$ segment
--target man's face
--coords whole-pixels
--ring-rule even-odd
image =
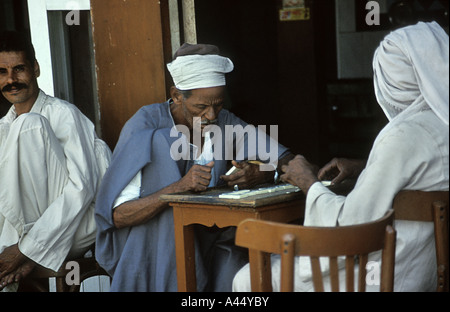
[[[186,99],[181,96],[174,100],[175,104],[182,106],[185,123],[190,129],[193,129],[193,117],[200,117],[202,124],[201,126],[202,130],[209,124],[215,124],[217,117],[223,106],[225,98],[225,87],[212,87],[210,88],[204,88],[191,90],[191,95]]]
[[[39,66],[37,62],[31,65],[25,56],[25,52],[0,52],[0,89],[4,97],[12,104],[27,104],[31,108],[32,105],[37,97],[39,90],[37,82],[37,78],[39,75]]]

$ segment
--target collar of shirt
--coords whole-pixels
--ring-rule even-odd
[[[41,89],[37,98],[30,111],[31,112],[40,114],[48,96],[47,96]]]

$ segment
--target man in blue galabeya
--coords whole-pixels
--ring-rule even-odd
[[[247,188],[262,183],[273,181],[276,170],[269,171],[245,160],[267,161],[258,155],[258,148],[250,148],[250,136],[226,136],[226,126],[241,126],[245,128],[247,124],[223,107],[225,99],[225,74],[233,71],[233,63],[227,58],[219,55],[218,47],[201,44],[195,45],[185,44],[175,53],[173,61],[167,65],[174,82],[171,88],[171,100],[143,107],[127,122],[122,131],[109,168],[102,182],[96,204],[96,220],[98,228],[96,247],[96,258],[112,277],[111,291],[177,291],[177,282],[173,217],[172,210],[166,202],[160,201],[160,195],[188,191],[203,191],[210,187],[224,183],[241,188]],[[199,291],[230,291],[234,274],[245,264],[248,252],[234,245],[234,227],[222,229],[195,226],[197,287]],[[280,167],[293,157],[289,151],[265,133],[257,139],[277,151],[276,162],[272,162],[273,168]],[[241,170],[225,176],[230,163],[225,154],[227,150],[225,146],[234,148],[235,155],[243,155],[242,159],[234,159],[231,163]],[[186,157],[174,157],[173,145],[185,139],[188,150]],[[208,144],[208,136],[202,135],[197,145],[193,131],[197,128],[204,133],[214,126],[214,144]],[[183,134],[174,137],[171,129],[189,129],[188,135]]]

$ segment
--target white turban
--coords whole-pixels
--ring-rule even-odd
[[[225,74],[230,72],[233,70],[234,66],[231,60],[225,57],[213,54],[209,54],[205,55],[191,55],[179,56],[173,61],[166,65],[171,75],[175,85],[180,90],[188,90],[221,86],[226,85]]]
[[[420,110],[431,109],[445,124],[449,125],[449,37],[445,32],[436,22],[428,23],[419,22],[418,24],[399,29],[387,35],[375,52],[373,63],[374,75],[374,83],[377,100],[384,111],[389,120],[395,119],[404,119]]]

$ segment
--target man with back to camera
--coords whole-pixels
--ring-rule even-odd
[[[367,163],[355,160],[335,159],[323,167],[316,176],[310,163],[299,154],[283,168],[282,180],[298,186],[306,195],[304,226],[341,226],[359,224],[372,221],[382,217],[392,207],[393,199],[400,190],[449,191],[449,36],[436,22],[428,23],[421,22],[415,25],[402,28],[388,34],[376,49],[373,60],[375,94],[379,104],[390,121],[378,135],[371,150]],[[397,232],[394,285],[394,291],[435,291],[437,282],[434,230],[434,223],[428,222],[395,220],[395,227]],[[313,291],[309,260],[299,256],[294,281],[295,291]],[[320,184],[318,179],[332,179],[336,184],[346,177],[358,178],[354,189],[346,196],[339,196]],[[233,291],[251,291],[248,264],[236,276],[233,283]],[[280,277],[280,257],[275,256],[272,262],[272,276]],[[325,285],[329,286],[329,265],[321,262]],[[369,254],[369,261],[376,261],[380,268],[381,252]],[[345,269],[340,269],[340,289],[345,289]],[[279,278],[273,278],[272,283],[274,291],[280,290]],[[378,291],[380,285],[366,284],[367,291]]]

